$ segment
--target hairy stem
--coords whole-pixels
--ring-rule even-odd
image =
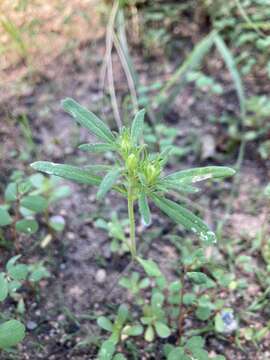
[[[135,225],[134,208],[134,204],[133,195],[132,186],[129,186],[128,193],[128,211],[130,227],[130,249],[133,261],[135,259],[136,255],[136,248],[135,229]]]

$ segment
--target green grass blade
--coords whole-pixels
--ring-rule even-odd
[[[242,117],[244,117],[246,113],[245,102],[245,94],[241,78],[232,54],[227,46],[219,34],[216,34],[214,40],[215,44],[223,59],[233,79],[235,86],[235,87],[239,101],[241,112]]]
[[[191,212],[173,201],[167,199],[156,195],[152,195],[151,197],[153,201],[157,207],[174,221],[199,236],[199,237],[204,243],[208,245],[216,242],[216,236],[202,220]]]
[[[214,31],[197,44],[186,60],[184,61],[167,82],[161,91],[154,100],[155,105],[160,107],[166,106],[167,109],[174,100],[184,86],[186,82],[185,77],[188,71],[192,70],[198,67],[202,61],[204,57],[210,50],[213,44],[216,32]],[[167,94],[171,91],[171,95]]]
[[[84,169],[79,168],[75,166],[55,163],[44,161],[38,161],[31,164],[31,167],[37,170],[45,173],[51,175],[59,176],[60,177],[80,183],[84,184],[93,185],[99,185],[103,179],[99,176],[93,175],[88,171]]]
[[[23,58],[27,58],[28,50],[26,44],[23,39],[22,34],[22,32],[19,27],[16,26],[14,22],[13,22],[8,18],[1,18],[0,22],[3,28],[10,37],[11,39]]]
[[[66,111],[81,125],[97,136],[99,138],[108,143],[113,143],[115,139],[111,131],[108,126],[93,113],[78,103],[74,100],[70,98],[66,98],[66,99],[62,101],[62,105],[65,111]]]

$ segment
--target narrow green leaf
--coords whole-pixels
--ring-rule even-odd
[[[180,171],[173,173],[169,175],[164,178],[165,181],[170,181],[183,183],[184,185],[198,182],[209,179],[218,179],[230,176],[232,176],[235,174],[235,170],[231,168],[227,167],[215,166],[207,166],[209,167],[194,168]]]
[[[22,206],[36,213],[43,212],[48,206],[48,202],[43,196],[37,195],[30,195],[22,198],[20,203],[21,203]]]
[[[116,149],[116,148],[113,144],[103,143],[98,143],[96,144],[83,144],[79,146],[79,149],[83,151],[95,153],[101,153],[111,151],[115,151]]]
[[[181,182],[181,186],[179,186],[179,181],[173,179],[169,180],[168,180],[165,178],[164,178],[160,180],[157,186],[158,190],[162,191],[163,192],[168,192],[169,190],[173,190],[181,194],[186,193],[196,193],[200,190],[199,189],[193,186],[185,184]]]
[[[134,120],[132,121],[131,132],[131,138],[134,144],[136,145],[139,141],[141,138],[143,134],[144,120],[145,114],[145,110],[143,109],[136,113]]]
[[[145,333],[144,337],[146,341],[151,342],[154,340],[155,336],[153,327],[150,325],[149,325],[146,330]]]
[[[106,194],[113,186],[117,181],[121,173],[121,169],[117,168],[114,168],[105,175],[107,176],[105,176],[100,184],[97,194],[97,199],[99,199],[103,198]]]
[[[0,325],[0,349],[7,349],[18,344],[18,343],[22,341],[25,335],[25,329],[24,325],[20,322],[16,320],[10,320]]]
[[[101,182],[101,177],[92,174],[88,171],[84,169],[79,168],[75,166],[55,163],[44,161],[38,161],[31,164],[34,169],[48,174],[58,176],[70,180],[80,183],[92,185],[99,185]]]
[[[162,274],[156,263],[152,260],[151,259],[145,260],[139,257],[137,257],[138,262],[139,262],[144,269],[148,276],[154,277],[158,277],[162,275]]]
[[[88,165],[84,166],[84,169],[90,171],[88,172],[96,173],[103,172],[107,172],[111,170],[112,168],[113,170],[113,166],[111,165],[95,164],[97,165]]]
[[[145,225],[149,225],[151,222],[151,215],[148,203],[147,198],[144,192],[141,192],[138,199],[139,209],[140,213],[145,224]]]
[[[74,117],[74,118],[78,123],[86,128],[91,132],[104,141],[109,143],[113,143],[115,139],[111,131],[108,126],[93,113],[91,112],[71,98],[68,98],[64,100],[63,99],[62,103],[64,110]]]
[[[216,236],[201,219],[185,208],[176,203],[175,202],[159,196],[157,195],[152,195],[151,197],[157,207],[158,207],[173,220],[177,223],[181,224],[182,226],[198,235],[199,237],[204,243],[209,244],[216,242]]]
[[[241,110],[242,116],[245,116],[246,112],[245,103],[245,95],[243,86],[242,81],[232,54],[220,35],[216,33],[214,40],[218,50],[223,58],[224,61],[227,67],[230,72],[234,82],[239,101]]]
[[[99,327],[107,331],[112,332],[113,328],[113,325],[111,321],[107,318],[103,316],[100,316],[97,320],[97,325],[98,323]]]
[[[38,229],[39,226],[38,225],[37,221],[32,219],[23,219],[18,221],[17,221],[15,225],[17,231],[20,232],[27,234],[31,234],[35,233]]]
[[[7,226],[5,225],[10,225],[12,223],[12,219],[7,210],[1,207],[0,208],[0,227]]]
[[[6,298],[8,294],[8,283],[4,275],[4,273],[0,273],[0,302],[4,301]]]

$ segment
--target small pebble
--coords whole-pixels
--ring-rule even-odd
[[[34,330],[38,325],[36,322],[32,321],[28,321],[26,324],[27,329],[30,330]]]
[[[61,263],[60,265],[60,269],[63,270],[67,269],[66,268],[66,264],[65,263]]]
[[[75,237],[75,233],[69,232],[67,234],[67,238],[70,240],[75,240],[76,236]]]
[[[103,269],[99,269],[96,274],[95,278],[97,283],[103,283],[105,281],[106,277],[106,271]]]

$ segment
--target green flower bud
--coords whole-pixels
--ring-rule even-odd
[[[128,133],[127,129],[123,129],[123,130],[120,137],[120,141],[119,143],[121,151],[123,154],[127,154],[129,153],[132,146],[132,145],[129,132]]]
[[[137,157],[133,153],[129,155],[126,162],[127,167],[129,171],[133,171],[137,168],[138,162]]]
[[[149,163],[146,168],[146,178],[148,182],[149,183],[150,183],[154,182],[159,175],[160,171],[159,167],[157,167],[154,165],[150,163]]]

